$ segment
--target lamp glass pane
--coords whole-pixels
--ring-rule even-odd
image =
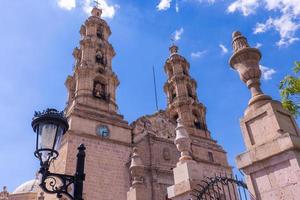
[[[43,149],[45,150],[41,151],[41,158],[43,162],[48,162],[53,155],[52,152],[53,144],[55,141],[55,137],[57,126],[58,125],[46,123],[41,123],[39,124],[38,137],[38,149]]]
[[[39,133],[38,131],[39,137],[39,149],[52,149],[55,141],[55,137],[57,128],[57,125],[53,124],[45,123],[41,123],[39,126]]]
[[[55,143],[54,150],[56,150],[57,151],[60,147],[62,138],[63,136],[64,130],[60,125],[58,128],[56,140],[56,145]]]

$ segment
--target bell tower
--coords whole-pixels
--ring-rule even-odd
[[[71,115],[81,105],[88,106],[104,113],[116,114],[118,109],[116,102],[116,88],[118,87],[119,83],[117,76],[112,70],[112,59],[115,55],[115,52],[112,46],[108,41],[111,31],[108,25],[101,17],[102,11],[95,7],[92,11],[92,16],[87,19],[81,27],[80,32],[81,37],[80,46],[74,49],[73,54],[75,60],[74,75],[67,78],[66,83],[68,90],[69,96],[66,110],[68,115]]]
[[[65,84],[69,94],[65,112],[68,119],[69,129],[63,139],[59,158],[53,164],[53,171],[68,174],[73,174],[75,170],[76,149],[82,142],[86,147],[86,159],[85,170],[86,178],[84,182],[84,199],[126,199],[126,194],[129,187],[129,174],[126,165],[129,162],[131,150],[131,128],[128,124],[118,112],[118,107],[116,101],[116,90],[119,84],[117,76],[112,69],[112,59],[116,54],[108,39],[111,34],[111,31],[107,23],[101,18],[102,10],[96,7],[91,11],[91,15],[80,28],[80,33],[81,37],[79,46],[74,49],[73,54],[75,61],[72,75],[68,76]],[[47,200],[57,199],[47,195]]]
[[[170,118],[174,120],[175,123],[178,118],[180,118],[182,122],[187,128],[190,134],[203,137],[210,138],[210,134],[207,128],[205,116],[206,114],[206,109],[204,105],[199,102],[196,91],[197,87],[197,83],[190,75],[189,70],[190,66],[187,60],[182,56],[178,52],[178,48],[176,45],[172,45],[169,49],[170,51],[170,55],[165,64],[164,68],[166,73],[168,77],[167,81],[164,86],[164,90],[167,95],[168,101],[167,111]]]

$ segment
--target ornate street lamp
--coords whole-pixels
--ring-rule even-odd
[[[37,134],[36,141],[36,149],[34,154],[40,161],[40,168],[39,173],[41,174],[41,178],[40,187],[47,193],[56,194],[59,199],[64,195],[68,197],[73,200],[83,200],[82,198],[83,182],[85,178],[84,170],[85,152],[85,148],[82,143],[78,148],[76,171],[74,176],[62,174],[52,173],[48,170],[52,161],[56,159],[59,155],[58,150],[60,146],[62,138],[64,134],[68,129],[68,123],[66,118],[64,117],[63,112],[59,112],[55,109],[48,109],[42,112],[35,112],[32,124],[33,131]]]

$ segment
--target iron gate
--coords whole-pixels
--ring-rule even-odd
[[[200,182],[202,183],[198,185],[200,189],[194,190],[194,196],[195,196],[197,200],[251,200],[255,200],[255,198],[248,191],[247,185],[241,180],[238,179],[236,175],[234,178],[231,174],[231,176],[226,175],[224,176],[206,177],[205,179]]]

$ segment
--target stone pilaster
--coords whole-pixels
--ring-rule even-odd
[[[284,110],[281,103],[264,94],[260,88],[260,80],[261,72],[259,68],[259,61],[261,57],[261,52],[257,49],[249,46],[245,37],[239,32],[233,32],[233,45],[234,53],[230,60],[231,66],[237,70],[242,80],[250,90],[252,95],[245,113],[240,122],[240,123],[247,151],[237,156],[236,161],[239,168],[246,174],[249,191],[254,195],[257,200],[294,200],[299,199],[300,193],[300,137],[300,133],[297,125],[293,117],[288,111]]]

